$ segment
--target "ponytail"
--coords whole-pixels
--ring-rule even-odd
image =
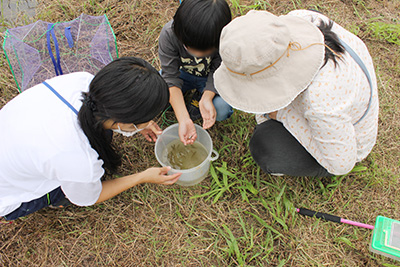
[[[100,159],[103,159],[104,163],[103,167],[110,172],[114,174],[117,170],[117,166],[121,165],[121,157],[116,151],[112,144],[112,135],[106,133],[106,131],[103,127],[103,121],[96,120],[94,113],[96,112],[95,104],[89,100],[89,96],[88,93],[82,93],[83,99],[83,104],[79,112],[78,117],[82,129],[89,141],[92,148],[98,152]]]
[[[337,54],[343,54],[345,50],[344,48],[341,44],[337,35],[337,34],[332,31],[333,23],[334,25],[333,21],[329,21],[329,23],[324,23],[326,22],[322,21],[318,27],[324,36],[325,42],[326,45],[330,48]],[[328,60],[332,60],[334,62],[335,68],[338,64],[337,57],[330,49],[325,49],[325,57],[323,66],[321,68],[325,66],[327,64]]]

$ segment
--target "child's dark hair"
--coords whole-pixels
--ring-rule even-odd
[[[103,128],[103,124],[106,120],[110,119],[116,122],[138,124],[148,122],[160,113],[167,104],[169,100],[169,91],[167,85],[160,75],[157,70],[144,60],[133,57],[126,57],[117,59],[106,66],[97,73],[90,84],[88,93],[83,93],[83,104],[78,115],[79,122],[93,149],[95,149],[104,163],[103,167],[113,174],[121,163],[121,157],[117,152],[111,142],[111,135]]]
[[[218,48],[221,31],[232,19],[231,12],[229,6],[225,0],[184,0],[179,7],[174,17],[173,28],[175,34],[180,41],[186,46],[197,50],[204,51],[214,48]]]
[[[339,41],[339,39],[337,35],[332,30],[333,25],[333,21],[329,21],[329,23],[325,23],[324,21],[321,21],[318,27],[324,36],[325,42],[325,44],[329,47],[337,54],[343,54],[345,50],[344,48]],[[325,49],[325,57],[323,66],[321,68],[325,66],[327,64],[328,60],[332,60],[334,63],[335,67],[336,67],[338,63],[336,55],[330,50],[326,48]]]

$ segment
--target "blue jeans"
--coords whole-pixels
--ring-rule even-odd
[[[190,90],[195,89],[202,93],[206,84],[207,80],[208,77],[200,77],[193,75],[181,70],[181,74],[179,78],[183,80],[182,92],[184,93]],[[229,118],[233,113],[233,110],[231,106],[227,103],[218,95],[216,95],[213,100],[213,103],[217,113],[216,120],[218,121],[222,121]]]
[[[66,199],[65,196],[60,187],[59,187],[45,195],[39,198],[32,200],[28,202],[23,202],[20,207],[15,210],[9,214],[5,216],[2,216],[7,220],[14,220],[20,217],[28,215],[37,211],[50,205],[57,205],[57,203]]]

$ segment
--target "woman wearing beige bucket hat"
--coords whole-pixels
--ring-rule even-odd
[[[216,88],[223,99],[236,109],[255,114],[258,122],[250,142],[250,150],[256,162],[264,171],[272,174],[277,173],[295,176],[328,176],[345,174],[352,170],[356,162],[363,160],[370,152],[376,141],[379,109],[376,79],[372,60],[364,43],[357,37],[321,14],[313,11],[298,10],[279,17],[265,11],[251,11],[245,15],[234,20],[223,29],[220,42],[220,54],[223,62],[214,75]]]

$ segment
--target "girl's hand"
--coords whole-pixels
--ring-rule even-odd
[[[146,127],[141,131],[140,132],[146,139],[146,140],[155,142],[157,139],[157,135],[160,135],[162,132],[161,128],[153,121],[150,121]]]
[[[216,120],[216,114],[217,116],[216,110],[212,101],[215,95],[216,94],[210,91],[205,91],[199,103],[200,112],[203,119],[203,129],[207,129],[213,126]]]
[[[179,123],[179,136],[180,140],[185,144],[183,145],[193,144],[195,141],[197,137],[197,133],[194,124],[191,119],[187,119]]]
[[[173,184],[178,180],[182,173],[178,173],[171,175],[167,175],[167,172],[172,168],[168,167],[158,168],[154,167],[146,170],[142,172],[134,174],[111,180],[102,181],[102,190],[98,199],[95,203],[99,203],[109,199],[122,192],[139,184],[144,183],[153,183],[158,184],[169,185]]]
[[[178,173],[170,175],[167,175],[168,171],[172,168],[170,167],[160,167],[162,168],[157,167],[153,167],[146,170],[139,174],[142,176],[141,181],[141,183],[151,183],[156,184],[171,185],[175,183],[178,180],[182,173]]]

